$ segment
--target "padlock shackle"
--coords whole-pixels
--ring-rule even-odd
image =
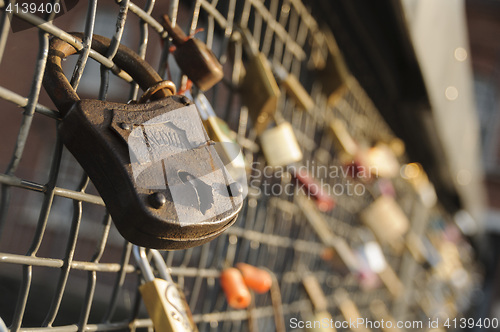
[[[58,38],[54,37],[50,42],[49,51],[43,83],[44,86],[52,100],[60,112],[63,118],[74,104],[81,99],[72,87],[63,72],[61,64],[63,59],[78,52],[73,46]],[[127,72],[139,85],[141,89],[145,91],[152,86],[162,81],[160,75],[143,59],[134,51],[122,45],[120,45],[113,61],[119,68]],[[105,37],[97,35],[93,35],[91,48],[101,54],[105,55],[112,41]],[[151,99],[158,99],[166,97],[173,94],[170,89],[163,89],[156,92]],[[84,33],[72,33],[70,34],[80,41],[84,37]]]
[[[135,245],[133,247],[133,252],[135,260],[146,282],[150,282],[154,280],[154,274],[152,269],[148,261],[148,260],[145,248]]]
[[[164,14],[162,17],[163,20],[162,25],[167,32],[170,38],[171,36],[174,45],[178,46],[184,43],[189,38],[184,32],[178,25],[173,26],[173,25],[168,15]]]
[[[148,282],[153,281],[155,278],[153,270],[148,260],[145,248],[140,246],[134,245],[133,250],[134,257],[143,276],[147,283]],[[157,270],[161,278],[169,282],[173,283],[169,270],[164,260],[159,251],[154,249],[150,249],[151,254]]]
[[[259,47],[257,43],[253,37],[251,32],[250,31],[247,27],[243,27],[238,25],[236,31],[238,31],[239,32],[241,37],[241,41],[246,52],[248,56],[250,56],[254,57],[258,56],[260,52]]]

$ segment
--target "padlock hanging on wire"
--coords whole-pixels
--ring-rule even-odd
[[[134,257],[145,282],[138,287],[149,315],[153,323],[154,330],[157,332],[197,332],[198,328],[194,322],[190,309],[186,301],[183,293],[173,281],[163,258],[159,252],[153,249],[150,250],[156,268],[159,272],[161,278],[156,278],[148,260],[145,248],[134,246],[133,251]]]
[[[300,163],[303,157],[301,150],[296,138],[292,125],[283,119],[280,113],[276,112],[274,116],[276,124],[276,126],[265,130],[259,137],[264,155],[269,166],[274,167],[286,167],[286,169],[297,182],[315,202],[319,210],[323,212],[328,212],[333,209],[335,205],[335,201],[323,187]]]
[[[239,191],[245,198],[248,192],[247,175],[247,165],[240,146],[237,141],[233,138],[237,134],[230,130],[226,122],[217,116],[212,106],[204,94],[196,88],[193,88],[194,98],[188,90],[185,95],[193,100],[199,112],[205,128],[210,139],[214,141],[214,146],[234,183],[230,189]]]
[[[175,46],[173,54],[177,64],[181,70],[200,90],[205,91],[210,89],[224,77],[223,69],[217,58],[206,44],[196,38],[186,35],[178,25],[173,25],[168,15],[162,15],[162,24]]]
[[[257,46],[248,28],[240,28],[233,32],[233,38],[241,37],[247,60],[245,66],[245,73],[240,88],[243,103],[248,109],[249,115],[253,122],[253,129],[258,135],[264,131],[272,120],[272,118],[276,111],[279,97],[281,93],[269,63],[265,55],[259,51]]]
[[[175,95],[175,85],[169,81],[163,81],[153,68],[133,51],[121,45],[114,58],[117,70],[126,71],[145,91],[138,103],[125,104],[96,100],[81,100],[69,83],[61,67],[63,59],[77,52],[75,48],[60,39],[52,38],[50,45],[44,81],[44,86],[60,113],[62,119],[58,127],[64,144],[82,166],[98,190],[119,232],[132,243],[150,248],[165,249],[183,249],[202,244],[218,236],[235,221],[243,202],[243,197],[238,190],[230,190],[233,183],[205,131],[196,107],[187,97]],[[94,35],[92,39],[92,48],[102,54],[106,53],[111,41],[105,37]],[[83,38],[83,34],[74,34],[75,38]]]
[[[350,134],[344,121],[340,119],[335,119],[330,122],[329,127],[334,146],[338,154],[340,161],[346,169],[346,174],[354,178],[367,182],[369,182],[380,177],[390,179],[399,175],[400,165],[395,152],[391,146],[383,142],[377,142],[374,146],[368,147],[355,141]]]

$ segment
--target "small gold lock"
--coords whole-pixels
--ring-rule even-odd
[[[383,244],[387,244],[392,247],[394,251],[399,252],[404,248],[404,241],[403,236],[406,234],[410,227],[410,223],[407,217],[393,198],[386,196],[381,196],[360,213],[360,218],[363,223],[370,228],[379,241]]]
[[[273,167],[286,166],[302,160],[303,156],[292,127],[289,122],[284,121],[275,127],[265,130],[260,136],[261,146],[268,165]]]
[[[193,100],[200,114],[204,126],[210,139],[216,142],[215,147],[216,150],[223,163],[234,181],[237,181],[245,191],[247,186],[246,177],[246,163],[240,145],[232,138],[237,135],[230,130],[226,122],[216,116],[216,114],[210,103],[206,97],[202,92],[197,92]],[[189,92],[186,92],[186,96],[192,98]]]
[[[134,256],[146,282],[139,287],[141,295],[156,332],[198,332],[197,326],[194,322],[189,308],[182,292],[172,280],[164,261],[159,252],[153,249],[151,251],[157,268],[164,279],[155,278],[151,267],[148,262],[145,248],[134,246]]]
[[[242,100],[244,105],[248,107],[249,115],[253,122],[255,132],[258,134],[265,130],[271,121],[276,110],[279,97],[281,93],[268,61],[265,55],[259,51],[250,33],[247,29],[242,29],[241,34],[248,58],[245,68],[246,73],[241,84]]]

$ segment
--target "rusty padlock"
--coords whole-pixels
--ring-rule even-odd
[[[171,38],[176,48],[173,54],[178,65],[182,71],[200,90],[205,91],[211,88],[222,79],[224,75],[222,66],[216,57],[206,44],[196,38],[187,36],[178,25],[173,27],[168,15],[163,15],[163,26]]]
[[[229,189],[233,182],[208,138],[195,107],[186,96],[176,96],[174,84],[161,79],[154,69],[130,49],[120,46],[114,60],[117,66],[131,75],[145,92],[140,101],[151,97],[152,101],[147,103],[125,104],[95,100],[81,100],[64,75],[61,65],[63,58],[76,53],[76,49],[60,39],[52,38],[43,85],[61,114],[59,129],[64,144],[83,167],[102,197],[118,230],[127,240],[141,246],[160,249],[182,249],[202,244],[216,237],[233,223],[242,205],[242,194]],[[110,40],[94,34],[91,48],[104,55],[110,44]],[[80,40],[84,35],[78,33],[73,35]]]

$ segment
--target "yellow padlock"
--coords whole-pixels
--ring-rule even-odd
[[[134,246],[133,252],[137,263],[146,282],[139,287],[141,295],[156,332],[199,332],[194,322],[191,313],[184,296],[172,279],[170,275],[163,259],[157,250],[151,250],[155,264],[162,278],[155,278],[153,271],[147,259],[145,248]]]
[[[245,192],[247,186],[246,171],[246,163],[240,146],[233,137],[235,137],[237,133],[232,132],[226,122],[219,118],[216,114],[210,103],[206,97],[202,92],[196,92],[194,98],[187,91],[185,96],[192,98],[199,112],[208,135],[210,139],[216,142],[215,149],[229,173],[234,181],[238,182]]]
[[[278,100],[280,96],[280,90],[271,69],[268,61],[265,55],[259,51],[255,43],[247,29],[241,29],[241,34],[248,59],[244,69],[246,73],[241,84],[242,100],[247,107],[254,126],[254,130],[259,134],[266,129],[272,119],[277,107]]]
[[[318,78],[322,85],[323,92],[328,96],[328,103],[331,105],[335,104],[339,97],[343,93],[346,88],[346,83],[347,79],[350,75],[342,55],[341,54],[338,46],[332,33],[325,30],[325,41],[328,52],[324,68],[320,69],[318,72]]]

